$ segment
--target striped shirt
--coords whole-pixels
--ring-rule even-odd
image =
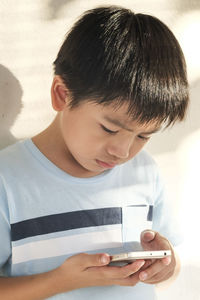
[[[112,255],[121,252],[140,249],[140,234],[142,230],[152,228],[168,238],[174,245],[179,243],[180,237],[175,231],[174,223],[164,198],[163,186],[159,177],[157,167],[152,159],[145,151],[141,151],[136,157],[124,164],[120,165],[97,176],[89,178],[76,178],[61,170],[45,157],[29,138],[7,148],[0,152],[0,230],[1,236],[0,259],[0,267],[5,276],[17,276],[41,273],[54,269],[63,263],[69,256],[83,252],[91,253],[106,252]],[[50,298],[58,300],[65,299],[109,299],[114,296],[116,300],[122,298],[122,294],[127,299],[154,299],[154,287],[140,283],[133,288],[116,286],[85,288],[54,296]]]

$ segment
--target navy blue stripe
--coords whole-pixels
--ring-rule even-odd
[[[99,226],[117,224],[122,224],[122,214],[121,207],[112,207],[110,208],[106,208],[90,210],[86,210],[70,212],[40,217],[23,221],[17,223],[11,224],[11,233],[12,241],[15,241],[29,237],[56,232],[75,229],[87,227]]]
[[[128,205],[128,207],[147,207],[147,205],[145,204],[140,204],[136,205]]]
[[[147,219],[148,221],[152,221],[153,219],[153,205],[150,205],[149,207],[148,216],[147,214]]]

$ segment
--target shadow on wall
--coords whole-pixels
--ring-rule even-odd
[[[65,5],[66,5],[74,1],[75,0],[56,0],[58,1],[53,0],[49,0],[47,6],[46,14],[46,18],[49,20],[51,20],[59,18],[59,13]]]
[[[17,116],[20,112],[22,107],[22,103],[21,100],[23,92],[20,84],[16,77],[5,67],[2,65],[0,65],[0,149],[5,147],[16,142],[16,138],[11,134],[10,129],[14,123]]]
[[[190,86],[190,100],[188,112],[186,116],[186,120],[180,123],[175,124],[174,127],[165,130],[156,136],[152,140],[146,148],[153,154],[157,154],[165,152],[170,152],[175,151],[185,138],[200,128],[200,118],[199,120],[200,112],[200,104],[199,100],[200,90],[200,78]]]

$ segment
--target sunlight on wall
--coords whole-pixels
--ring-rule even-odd
[[[200,266],[200,242],[198,232],[200,225],[200,183],[199,179],[200,161],[200,106],[199,98],[200,70],[200,39],[198,38],[200,31],[200,11],[192,11],[179,17],[175,23],[173,29],[182,47],[187,63],[188,76],[191,87],[191,100],[190,107],[186,121],[185,134],[181,142],[173,153],[162,153],[156,156],[158,162],[162,170],[164,170],[164,175],[168,188],[169,194],[169,198],[177,203],[174,207],[174,210],[181,215],[181,223],[184,235],[184,242],[179,248],[179,253],[182,259],[183,264]]]
[[[182,47],[186,60],[187,64],[189,81],[191,82],[197,79],[200,75],[200,41],[199,37],[200,31],[200,11],[193,11],[186,13],[177,19],[177,21],[174,26],[174,30],[179,41]]]
[[[184,232],[185,240],[184,245],[182,249],[183,256],[185,260],[200,266],[200,241],[199,237],[200,219],[200,183],[199,179],[200,161],[200,129],[194,133],[190,135],[190,137],[183,142],[178,151],[179,155],[179,161],[182,168],[182,192],[181,197],[183,202],[182,207],[183,212],[182,215],[182,227]]]
[[[200,154],[200,120],[198,115],[198,125],[197,121],[192,119],[191,107],[190,109],[189,118],[190,123],[195,122],[198,127],[195,131],[191,131],[190,135],[186,137],[178,148],[177,153],[177,158],[180,168],[180,177],[181,187],[180,196],[182,203],[182,208],[183,212],[182,217],[182,227],[184,232],[185,240],[182,250],[182,254],[186,261],[200,265],[200,258],[199,254],[200,250],[200,241],[198,237],[198,228],[200,228],[200,184],[199,180],[200,160],[199,152]],[[179,40],[186,58],[189,82],[193,84],[196,80],[199,85],[200,75],[200,39],[198,38],[200,31],[200,11],[192,11],[185,14],[177,20],[175,27],[175,31]],[[193,111],[198,110],[192,114],[197,116],[200,112],[199,95],[196,90],[196,95],[192,94],[190,107],[194,106]],[[198,105],[192,102],[198,102]]]

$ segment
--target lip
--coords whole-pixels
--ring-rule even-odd
[[[116,163],[109,163],[101,161],[97,159],[96,161],[101,167],[106,168],[112,168],[116,166]]]

